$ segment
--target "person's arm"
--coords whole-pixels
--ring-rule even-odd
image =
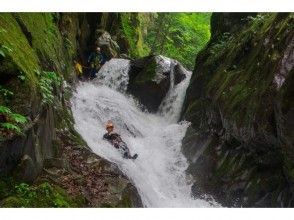
[[[93,57],[93,53],[92,52],[88,58],[88,63],[90,63],[92,61]]]
[[[110,141],[107,133],[103,135],[103,139],[109,141]]]

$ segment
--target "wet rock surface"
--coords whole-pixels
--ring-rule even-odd
[[[143,58],[142,58],[131,61],[131,65],[129,73],[130,80],[129,82],[128,91],[133,95],[146,107],[148,111],[153,112],[157,111],[162,101],[168,92],[171,85],[171,79],[170,81],[171,74],[174,74],[175,85],[179,83],[185,78],[184,70],[181,64],[174,60],[161,56],[148,56]]]

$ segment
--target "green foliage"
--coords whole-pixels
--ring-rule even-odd
[[[21,82],[22,80],[22,82],[26,80],[26,76],[25,75],[21,73],[21,74],[16,77],[18,77]]]
[[[259,21],[264,21],[266,16],[262,14],[258,14],[258,15],[254,17],[252,16],[248,16],[246,19],[246,20],[251,21],[256,21],[261,22]]]
[[[2,123],[1,121],[0,126],[0,127],[5,129],[11,131],[18,133],[21,133],[21,131],[20,127],[15,125],[11,123]]]
[[[0,115],[2,113],[3,114],[7,114],[5,115],[10,114],[11,114],[11,110],[7,107],[3,106],[0,106]]]
[[[0,203],[0,207],[65,207],[77,207],[82,206],[81,201],[75,200],[65,193],[65,191],[58,187],[50,184],[47,182],[37,185],[33,185],[31,186],[25,183],[16,183],[11,179],[6,179],[0,180],[0,187],[1,185],[0,194],[0,199],[2,200]]]
[[[161,54],[178,60],[186,66],[191,69],[193,68],[196,55],[206,44],[210,37],[210,19],[211,13],[121,13],[121,19],[122,33],[129,43],[130,51],[130,56],[135,57],[140,57],[145,56],[151,53],[156,54]]]
[[[40,74],[38,71],[39,78],[40,76],[39,84],[41,92],[42,98],[42,104],[53,104],[54,98],[54,87],[58,87],[61,85],[62,79],[57,73],[53,72],[48,72],[44,71]]]
[[[149,17],[152,15],[149,13],[123,13],[120,15],[121,23],[121,28],[123,36],[125,37],[129,44],[130,48],[130,52],[129,52],[132,57],[140,57],[148,55],[149,51],[150,51],[149,47],[144,41],[144,39],[145,35],[143,30],[149,23]]]
[[[4,136],[10,135],[14,133],[21,134],[22,132],[20,127],[26,123],[27,123],[27,118],[22,115],[12,112],[11,109],[5,106],[0,105],[0,115],[2,115],[2,117],[5,117],[9,120],[1,121],[0,122],[0,132],[1,138]]]
[[[153,25],[150,26],[147,37],[147,41],[148,45],[152,48],[152,52],[156,54],[161,54],[178,60],[182,63],[187,67],[191,69],[194,67],[194,60],[197,54],[200,50],[204,48],[210,37],[210,19],[211,13],[158,13],[158,17],[154,20]]]
[[[5,99],[3,100],[7,101],[9,100],[13,97],[14,93],[4,87],[0,85],[0,95]]]
[[[9,115],[14,122],[20,124],[25,124],[27,121],[26,117],[25,117],[22,115],[16,113],[12,113]]]
[[[216,43],[211,46],[210,51],[211,54],[216,55],[220,54],[225,49],[228,44],[228,41],[232,40],[231,39],[231,34],[227,32],[226,32],[222,34]]]
[[[236,121],[238,126],[252,123],[258,117],[259,122],[266,119],[271,112],[270,106],[266,109],[260,109],[261,104],[260,101],[267,102],[267,97],[272,95],[272,89],[275,73],[273,66],[276,66],[282,56],[281,52],[285,46],[288,33],[293,29],[293,20],[290,15],[285,15],[282,20],[277,13],[264,13],[253,17],[247,17],[248,23],[240,30],[231,34],[225,33],[219,38],[215,44],[211,44],[208,52],[210,53],[204,64],[214,70],[207,84],[207,93],[215,100],[221,103],[225,114],[230,116]],[[269,41],[265,45],[265,39]]]

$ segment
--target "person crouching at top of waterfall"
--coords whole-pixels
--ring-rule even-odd
[[[138,154],[133,154],[135,155],[131,156],[130,152],[126,144],[122,139],[121,136],[113,131],[114,130],[114,126],[112,122],[109,121],[106,126],[107,133],[105,135],[104,133],[103,139],[107,140],[108,141],[116,148],[122,151],[123,153],[123,157],[127,159],[136,159],[138,156]]]
[[[95,51],[93,51],[90,55],[88,59],[88,64],[90,65],[89,78],[89,79],[93,79],[97,77],[97,74],[103,64],[105,63],[104,58],[104,57],[101,52],[101,48],[100,47],[96,47]]]

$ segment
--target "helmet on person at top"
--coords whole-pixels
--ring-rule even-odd
[[[114,126],[113,123],[110,121],[108,121],[106,125],[106,130],[110,128],[112,128],[113,130]]]

